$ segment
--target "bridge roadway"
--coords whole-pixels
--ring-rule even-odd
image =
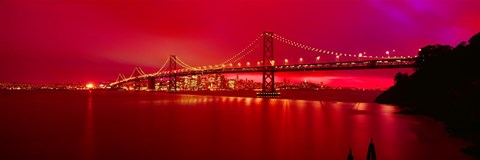
[[[178,69],[173,71],[163,71],[155,73],[142,75],[140,76],[127,78],[123,80],[111,83],[110,85],[112,86],[130,82],[144,80],[150,78],[157,78],[170,77],[172,72],[174,76],[180,76],[199,75],[206,74],[229,73],[239,73],[258,72],[262,72],[265,68],[269,68],[274,67],[274,72],[310,71],[331,70],[347,70],[370,69],[377,69],[400,68],[413,68],[415,59],[413,58],[403,58],[401,59],[384,59],[374,60],[352,61],[340,62],[318,63],[305,64],[277,65],[265,67],[260,66],[232,67],[211,68],[203,69]]]

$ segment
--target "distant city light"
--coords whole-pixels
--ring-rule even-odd
[[[93,89],[94,88],[94,84],[90,83],[88,83],[87,85],[86,83],[86,88],[89,89]]]

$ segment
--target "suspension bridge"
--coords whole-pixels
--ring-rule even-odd
[[[109,85],[115,88],[127,83],[134,83],[134,86],[139,86],[143,82],[147,82],[147,90],[154,91],[157,78],[168,78],[168,84],[166,84],[169,91],[177,91],[177,83],[178,77],[195,75],[254,72],[262,73],[262,82],[261,91],[256,95],[264,96],[276,95],[280,93],[275,92],[275,72],[282,72],[316,71],[327,70],[347,70],[370,69],[405,68],[413,68],[416,56],[389,56],[387,51],[387,56],[367,56],[365,52],[356,54],[343,53],[320,49],[297,42],[271,32],[265,32],[256,38],[256,39],[235,55],[221,63],[213,65],[194,67],[185,62],[175,55],[171,55],[157,72],[147,74],[139,67],[135,67],[133,73],[128,77],[119,73],[117,80]],[[280,42],[287,46],[292,46],[312,53],[317,57],[311,58],[312,60],[308,61],[302,58],[295,62],[290,61],[286,58],[278,61],[274,57],[274,41]],[[331,62],[320,61],[320,54],[323,57],[330,57],[335,60]],[[251,53],[257,50],[262,45],[261,55]]]

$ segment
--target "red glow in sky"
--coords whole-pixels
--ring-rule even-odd
[[[275,1],[271,0],[220,1],[174,0],[159,1],[117,0],[73,1],[67,0],[5,0],[0,3],[0,55],[0,81],[34,82],[36,83],[115,80],[118,73],[130,74],[134,66],[144,67],[146,72],[153,72],[160,67],[169,55],[174,54],[193,66],[215,64],[221,63],[242,49],[263,31],[271,31],[317,48],[350,53],[366,52],[371,55],[382,55],[387,50],[396,50],[399,54],[414,55],[420,47],[430,44],[446,44],[455,45],[480,31],[480,1],[476,0],[325,0],[314,1],[310,0]],[[334,84],[336,78],[340,85],[343,78],[358,77],[366,83],[375,79],[379,82],[365,86],[380,84],[387,86],[392,83],[391,77],[398,71],[372,71],[359,72],[347,71],[309,73],[308,76],[326,76]]]

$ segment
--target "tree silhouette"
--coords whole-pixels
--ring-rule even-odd
[[[394,79],[395,83],[404,82],[409,79],[409,77],[407,73],[403,73],[399,72],[395,75]]]
[[[480,58],[480,33],[477,33],[466,42],[461,42],[454,48],[447,45],[429,45],[424,47],[419,51],[418,56],[415,60],[415,72],[410,75],[399,73],[394,76],[395,84],[379,96],[374,100],[379,103],[395,104],[401,107],[403,112],[410,113],[412,112],[427,115],[444,122],[448,131],[453,135],[459,136],[475,143],[476,145],[464,151],[480,159],[480,108],[478,100],[480,99],[480,71],[478,66]]]
[[[424,47],[419,51],[418,56],[415,61],[415,69],[417,70],[421,70],[425,68],[426,67],[431,67],[435,62],[444,57],[453,53],[453,49],[451,46],[447,45],[429,45],[425,47]]]

